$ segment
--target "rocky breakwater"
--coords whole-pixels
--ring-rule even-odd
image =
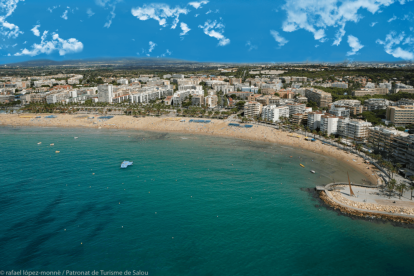
[[[327,192],[323,191],[319,191],[319,196],[324,202],[335,210],[348,215],[358,217],[360,218],[379,219],[405,224],[414,224],[414,208],[400,207],[377,204],[357,202],[349,200],[345,198],[338,192],[334,191],[335,192],[329,191]],[[412,215],[413,217],[408,217],[408,215]],[[330,196],[326,194],[330,192]],[[361,210],[354,209],[356,208]],[[331,199],[334,198],[335,200]]]

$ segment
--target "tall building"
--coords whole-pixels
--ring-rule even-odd
[[[289,108],[286,106],[282,106],[278,107],[275,105],[267,105],[269,106],[264,106],[262,110],[262,119],[263,119],[275,122],[280,120],[281,117],[289,118]]]
[[[320,126],[320,130],[324,133],[327,133],[328,135],[333,134],[337,134],[338,130],[338,120],[341,118],[331,114],[325,114],[321,116]]]
[[[107,85],[98,85],[98,100],[99,102],[103,102],[112,103],[112,98],[114,97],[113,86],[114,85],[111,84]]]
[[[289,104],[285,105],[289,108],[289,114],[290,116],[294,114],[303,113],[305,112],[306,105],[305,104],[297,103],[292,103],[294,104]]]
[[[386,119],[390,121],[396,126],[405,126],[414,123],[414,106],[398,106],[400,107],[394,106],[388,106],[387,110],[386,111]]]
[[[326,114],[325,113],[321,111],[318,111],[314,112],[309,112],[308,114],[308,118],[307,125],[310,130],[315,130],[319,128],[320,130],[320,124],[322,115]]]
[[[306,88],[305,92],[305,96],[307,97],[309,101],[312,101],[317,103],[318,107],[328,107],[332,102],[332,96],[331,94],[318,89],[312,88]]]
[[[308,114],[306,113],[299,113],[297,114],[292,114],[291,117],[291,121],[293,124],[300,125],[307,125]]]
[[[350,110],[350,114],[356,115],[361,113],[365,110],[363,105],[361,105],[361,101],[357,100],[339,100],[335,102],[333,102],[330,106],[331,109],[334,105],[335,108],[345,108]]]
[[[368,142],[374,146],[377,150],[384,151],[391,153],[392,151],[392,144],[394,137],[398,136],[399,132],[394,128],[389,128],[380,126],[376,126],[374,127],[370,127],[369,129]]]
[[[244,108],[244,115],[250,117],[254,117],[260,115],[262,111],[262,107],[263,107],[261,103],[257,102],[250,101],[250,102],[245,103]]]
[[[398,163],[407,168],[411,170],[414,170],[414,135],[410,135],[405,137],[401,136],[395,136],[392,141],[392,147],[393,151],[392,154],[394,159],[396,163]]]
[[[369,111],[382,109],[386,109],[389,106],[394,104],[393,102],[386,99],[380,98],[372,98],[364,101],[364,107]]]
[[[348,120],[346,123],[345,129],[345,133],[343,133],[343,136],[355,141],[357,143],[362,143],[366,141],[369,135],[369,128],[373,125],[369,122],[368,122],[361,120]]]
[[[331,110],[330,108],[329,113],[336,116],[345,117],[349,117],[350,115],[350,110],[344,107],[331,107]]]

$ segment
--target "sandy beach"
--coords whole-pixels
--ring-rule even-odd
[[[56,118],[44,118],[50,114],[27,115],[7,114],[0,114],[0,126],[16,126],[49,127],[84,128],[132,129],[132,130],[155,131],[185,133],[208,135],[267,142],[295,147],[321,154],[337,159],[350,165],[365,175],[367,180],[375,184],[381,181],[376,174],[374,176],[375,167],[364,164],[363,159],[356,155],[348,153],[335,147],[323,144],[319,141],[314,142],[306,141],[302,135],[301,138],[293,137],[289,133],[263,126],[256,126],[249,128],[232,127],[228,126],[229,122],[221,120],[211,120],[211,122],[206,124],[194,123],[189,123],[190,118],[166,118],[154,117],[136,118],[129,116],[115,116],[111,119],[107,120],[100,120],[98,115],[89,115],[90,119],[79,115],[59,114],[55,114]],[[41,116],[41,118],[34,118],[37,116]],[[185,120],[185,122],[180,122],[180,120]]]

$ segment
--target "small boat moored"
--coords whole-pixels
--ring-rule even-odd
[[[299,165],[304,168],[305,166],[302,164]]]
[[[315,174],[316,172],[314,170],[310,170],[311,173]]]
[[[122,167],[123,169],[129,167],[127,166],[133,165],[133,162],[127,161],[123,161],[121,165],[121,169]]]

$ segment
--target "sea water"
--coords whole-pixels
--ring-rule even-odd
[[[336,181],[346,181],[348,171],[353,182],[360,182],[364,176],[337,160],[311,152],[274,144],[204,136],[133,131],[43,128],[3,128],[0,133],[0,270],[58,271],[113,271],[146,272],[151,275],[414,275],[412,264],[414,257],[414,230],[393,226],[389,223],[374,223],[362,220],[355,220],[324,208],[301,188],[310,188]],[[134,161],[133,165],[125,169],[120,169],[123,160]]]

